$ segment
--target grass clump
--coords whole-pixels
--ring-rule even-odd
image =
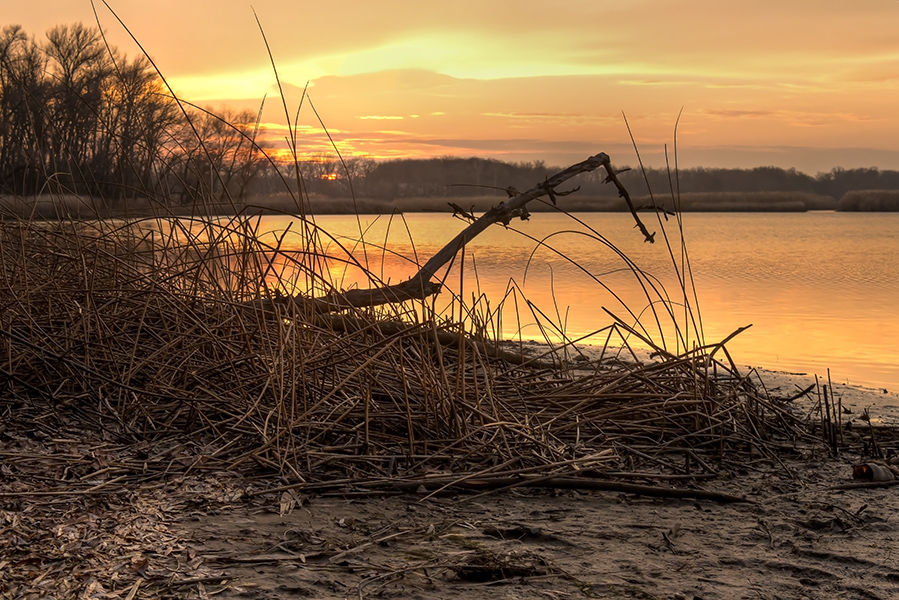
[[[741,450],[759,452],[777,432],[795,433],[787,412],[757,389],[714,344],[679,352],[653,342],[639,325],[616,321],[604,328],[608,345],[591,357],[566,342],[535,352],[528,346],[503,344],[496,311],[467,305],[456,295],[444,311],[429,300],[323,313],[298,299],[338,293],[330,277],[335,264],[361,263],[315,225],[312,215],[296,216],[297,230],[265,233],[257,216],[182,218],[162,213],[146,219],[42,220],[5,215],[0,225],[0,364],[6,385],[0,407],[6,424],[46,439],[79,438],[120,450],[123,481],[169,476],[174,472],[275,472],[293,483],[314,489],[339,482],[369,485],[419,479],[436,470],[449,478],[433,482],[443,486],[464,478],[567,477],[633,470],[638,464],[675,474],[715,473],[714,462]],[[658,356],[651,360],[629,345],[639,341]],[[75,467],[70,477],[82,477],[87,467]]]
[[[490,302],[466,302],[442,280],[448,305],[441,307],[430,297],[363,308],[329,305],[343,293],[335,283],[346,264],[361,270],[374,289],[384,284],[368,266],[367,251],[389,252],[388,244],[372,247],[361,228],[355,247],[335,238],[314,222],[320,199],[308,195],[299,167],[278,206],[290,206],[294,222],[282,232],[265,232],[259,207],[233,196],[220,170],[211,169],[209,186],[196,177],[183,180],[174,203],[155,187],[137,216],[126,211],[120,219],[87,217],[71,194],[52,190],[31,210],[0,203],[0,371],[4,384],[0,413],[21,442],[73,438],[113,455],[119,485],[191,472],[277,473],[288,485],[316,489],[338,485],[420,485],[422,479],[442,487],[513,478],[605,477],[646,467],[679,476],[715,475],[718,465],[740,453],[763,453],[775,435],[800,435],[788,412],[740,373],[722,345],[702,342],[684,246],[663,232],[681,283],[674,300],[624,255],[617,252],[647,296],[647,310],[637,309],[599,329],[607,344],[589,357],[566,338],[533,354],[523,346],[502,343],[501,308],[510,302],[521,319],[541,312],[516,293]],[[226,131],[254,149],[257,164],[276,166],[241,124]],[[215,143],[197,133],[196,165],[214,157]],[[67,469],[56,485],[64,487],[89,475],[89,463]],[[676,343],[655,339],[647,331],[674,322]],[[175,148],[186,148],[179,118]],[[191,109],[172,97],[189,125]],[[300,160],[297,138],[289,140],[295,163]],[[226,204],[236,215],[217,217]],[[356,214],[366,207],[351,195]],[[605,244],[599,231],[589,237]]]
[[[848,192],[841,197],[837,206],[837,210],[844,211],[873,212],[892,212],[899,211],[899,190],[859,190]]]

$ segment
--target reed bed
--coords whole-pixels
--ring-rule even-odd
[[[733,457],[757,456],[806,436],[803,425],[736,367],[722,345],[704,346],[686,247],[659,227],[681,287],[671,296],[611,244],[646,293],[647,307],[625,308],[627,321],[615,318],[606,329],[608,344],[588,355],[564,337],[564,326],[549,323],[563,337],[532,356],[528,346],[503,344],[501,322],[510,312],[539,319],[542,310],[514,294],[498,300],[475,297],[471,305],[449,290],[449,306],[437,310],[434,297],[466,242],[488,226],[530,216],[525,204],[545,194],[555,210],[574,190],[556,189],[569,178],[601,167],[627,206],[646,242],[655,241],[603,152],[519,193],[479,218],[456,206],[455,214],[471,225],[434,257],[409,257],[420,273],[402,284],[387,285],[371,270],[368,252],[388,253],[365,240],[361,221],[357,244],[335,238],[314,223],[321,202],[306,192],[298,124],[282,94],[293,164],[287,171],[255,142],[258,126],[238,125],[176,98],[157,69],[156,85],[171,92],[171,105],[187,128],[170,131],[164,152],[213,160],[217,142],[237,139],[232,158],[281,178],[296,177],[276,204],[248,205],[228,184],[235,165],[206,169],[204,161],[186,163],[177,203],[157,189],[122,186],[120,199],[141,198],[120,220],[99,212],[95,202],[61,189],[39,199],[5,198],[0,206],[0,416],[19,449],[13,453],[21,474],[57,469],[56,485],[90,491],[97,470],[116,477],[98,484],[101,488],[188,473],[225,472],[278,478],[280,486],[263,486],[262,492],[291,487],[382,486],[426,488],[530,485],[538,481],[642,476],[644,472],[673,479],[712,476]],[[364,273],[375,292],[354,289],[356,299],[382,295],[380,305],[348,302],[338,283],[345,265]],[[287,231],[262,232],[258,215],[282,207],[294,218]],[[651,338],[666,320],[675,322],[674,344]],[[222,131],[204,140],[196,124],[209,122]],[[367,207],[349,188],[357,216]],[[594,243],[609,244],[598,231],[586,235]],[[335,144],[334,151],[350,183],[350,172]],[[638,361],[637,343],[653,355]],[[318,114],[305,92],[301,104]],[[104,132],[118,140],[124,132]]]
[[[899,190],[858,190],[845,193],[840,199],[837,206],[837,210],[844,211],[877,212],[899,211]]]
[[[574,346],[509,345],[486,335],[492,328],[451,321],[420,301],[324,314],[292,300],[283,290],[303,288],[318,296],[331,289],[317,239],[327,235],[302,218],[304,251],[287,251],[258,232],[258,221],[248,217],[132,220],[30,220],[8,215],[0,224],[0,365],[4,385],[0,407],[6,429],[33,440],[79,440],[116,457],[109,465],[118,485],[192,472],[222,472],[275,475],[283,485],[316,489],[338,486],[508,487],[559,478],[632,478],[644,472],[674,479],[712,476],[735,457],[770,455],[778,446],[807,436],[801,423],[732,363],[721,346],[700,347],[678,355],[654,346],[655,357],[642,359],[627,344],[641,334],[619,321],[607,327],[610,344],[587,356]],[[48,460],[67,465],[59,485],[81,481],[97,464],[60,452],[35,459],[43,470]]]

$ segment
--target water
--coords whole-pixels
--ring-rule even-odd
[[[738,328],[753,324],[726,345],[737,364],[825,376],[830,368],[832,381],[899,390],[899,214],[813,212],[792,214],[724,213],[685,214],[684,230],[705,342],[718,342]],[[637,313],[654,341],[678,349],[670,316],[661,318],[661,332],[650,312],[637,278],[603,240],[607,240],[660,282],[674,300],[683,300],[656,215],[643,215],[650,231],[659,231],[654,245],[644,243],[629,214],[576,214],[577,218],[604,237],[600,237],[566,215],[542,214],[511,224],[519,233],[494,225],[466,248],[464,269],[459,268],[460,257],[446,278],[446,287],[473,305],[472,293],[486,295],[493,311],[512,286],[519,290],[506,301],[502,320],[503,336],[541,339],[562,328],[570,338],[582,337],[611,323],[604,307],[631,325]],[[361,216],[367,243],[387,246],[394,255],[369,247],[366,252],[370,270],[395,283],[415,273],[414,252],[423,263],[466,225],[446,214],[406,214],[403,220]],[[316,222],[333,235],[359,239],[356,216],[323,216]],[[331,275],[344,277],[344,286],[367,285],[360,273],[334,264]],[[264,217],[263,230],[281,231],[290,221],[285,217]],[[675,221],[666,224],[678,263],[682,259]],[[675,306],[675,319],[686,332],[683,307]],[[564,256],[534,242],[541,239]],[[687,345],[695,343],[696,335],[690,328]],[[355,254],[361,261],[367,259],[357,247]],[[534,305],[532,310],[523,301],[523,295]]]

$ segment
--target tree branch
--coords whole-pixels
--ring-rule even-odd
[[[604,166],[607,172],[607,176],[604,182],[611,182],[615,185],[619,192],[619,196],[624,199],[628,207],[636,222],[636,225],[644,236],[645,242],[654,243],[654,239],[655,231],[651,235],[638,216],[637,211],[626,189],[617,177],[618,173],[612,169],[610,162],[606,162]]]
[[[607,173],[606,182],[613,182],[628,206],[646,240],[652,244],[654,233],[650,234],[639,218],[627,191],[617,178],[617,173],[612,169],[610,158],[606,153],[599,153],[567,168],[525,192],[517,193],[510,192],[511,198],[505,202],[501,202],[476,219],[426,262],[412,278],[399,284],[368,289],[359,289],[333,293],[323,298],[310,299],[300,296],[259,300],[253,303],[264,310],[269,309],[274,305],[291,301],[305,308],[310,308],[315,312],[323,313],[352,308],[359,308],[426,298],[440,291],[441,285],[430,280],[468,243],[494,223],[502,223],[507,226],[514,217],[526,218],[528,213],[525,207],[528,203],[547,194],[555,203],[557,197],[564,196],[572,192],[556,192],[556,187],[574,176],[604,167]],[[466,215],[465,211],[451,204],[456,213]]]

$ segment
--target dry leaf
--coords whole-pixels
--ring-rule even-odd
[[[280,503],[280,508],[279,513],[281,517],[292,513],[296,505],[296,500],[292,493],[288,490],[281,494]]]

